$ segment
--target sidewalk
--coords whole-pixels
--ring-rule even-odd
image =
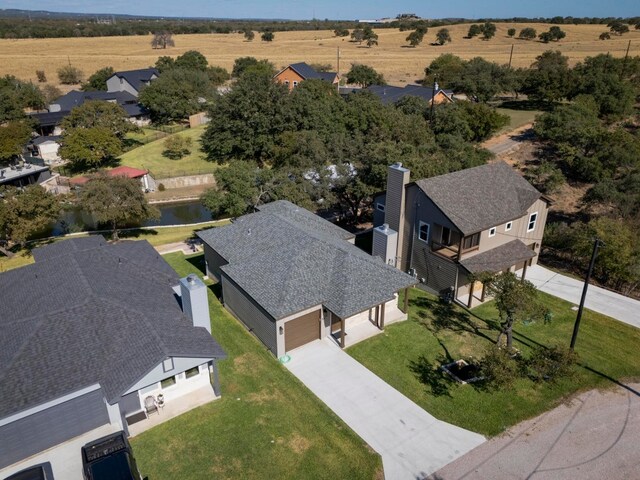
[[[610,291],[593,285],[589,285],[585,303],[585,307],[591,310],[608,316],[630,325],[640,328],[640,301]],[[554,272],[539,265],[536,265],[527,270],[525,278],[531,282],[541,291],[579,305],[584,283],[578,280]]]

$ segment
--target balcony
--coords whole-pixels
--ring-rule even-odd
[[[459,245],[447,245],[433,241],[432,241],[430,246],[432,252],[453,261],[457,261],[459,252]]]

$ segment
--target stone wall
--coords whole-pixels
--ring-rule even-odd
[[[215,177],[211,172],[206,174],[192,175],[167,178],[156,178],[155,180],[156,184],[163,184],[166,189],[182,188],[185,187],[201,185],[215,185]]]

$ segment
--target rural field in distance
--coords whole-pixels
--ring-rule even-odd
[[[260,59],[267,58],[278,68],[291,63],[300,62],[330,64],[336,69],[336,48],[341,47],[341,73],[347,72],[353,62],[368,64],[383,74],[390,84],[411,83],[422,77],[425,66],[442,53],[452,53],[467,59],[477,56],[500,63],[508,63],[511,44],[515,45],[513,63],[514,67],[527,67],[534,61],[536,56],[548,49],[559,50],[570,59],[571,66],[586,57],[608,52],[616,57],[623,57],[631,39],[630,55],[640,55],[640,30],[633,30],[622,36],[612,35],[611,40],[601,41],[598,36],[609,29],[604,25],[559,25],[566,33],[565,39],[547,44],[536,41],[512,39],[507,36],[508,27],[517,29],[516,37],[524,27],[534,27],[538,34],[549,29],[550,24],[520,23],[496,23],[497,29],[496,36],[487,42],[478,38],[464,39],[470,24],[448,25],[453,42],[444,46],[431,45],[439,27],[430,28],[422,44],[415,48],[409,48],[405,39],[410,32],[393,29],[373,28],[379,36],[379,45],[371,48],[350,42],[348,38],[336,38],[330,30],[310,31],[276,32],[274,42],[262,42],[257,34],[252,42],[245,41],[242,34],[198,34],[174,36],[176,47],[163,50],[155,50],[150,47],[151,36],[43,39],[0,39],[0,75],[12,74],[22,79],[36,80],[35,70],[44,70],[50,83],[57,84],[56,69],[69,63],[80,68],[87,76],[102,67],[111,66],[118,71],[152,66],[160,55],[176,56],[194,48],[204,54],[211,65],[218,65],[230,70],[235,59],[242,56],[253,56]]]

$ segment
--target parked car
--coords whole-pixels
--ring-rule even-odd
[[[5,478],[5,480],[52,480],[54,479],[50,462],[45,463],[41,464],[30,467]]]
[[[83,468],[83,472],[85,480],[141,480],[142,478],[137,468],[130,445],[123,431],[121,431],[93,441],[83,446],[81,450],[82,454]]]

